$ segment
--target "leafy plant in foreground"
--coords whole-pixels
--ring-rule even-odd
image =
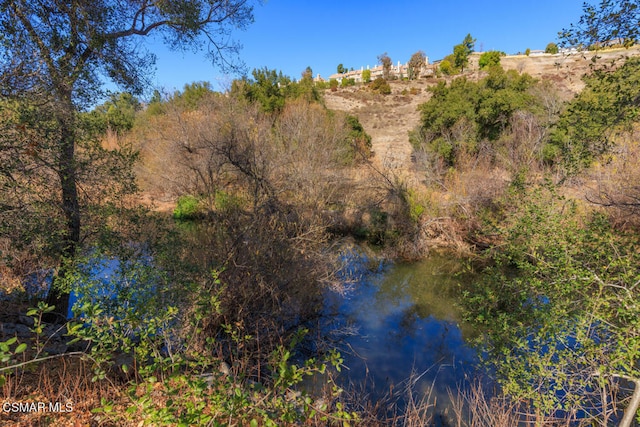
[[[540,415],[574,417],[577,413],[599,419],[605,424],[616,418],[614,409],[623,407],[625,382],[630,381],[635,386],[634,396],[640,400],[640,304],[639,242],[636,236],[615,234],[603,215],[595,214],[586,218],[578,215],[575,203],[558,195],[553,187],[548,185],[514,194],[514,209],[498,229],[505,241],[494,255],[495,265],[485,271],[485,280],[465,293],[467,317],[483,326],[487,332],[486,348],[505,393],[519,401],[531,403]],[[634,400],[627,408],[624,417],[629,420],[638,409]]]

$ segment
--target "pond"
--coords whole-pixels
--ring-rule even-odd
[[[428,396],[430,401],[449,402],[448,391],[468,387],[467,379],[476,377],[479,370],[477,352],[466,342],[477,333],[462,321],[457,299],[459,282],[469,279],[459,273],[462,265],[457,259],[444,255],[433,255],[422,261],[409,264],[380,264],[376,271],[367,274],[364,267],[369,261],[366,256],[352,254],[347,255],[345,277],[351,281],[351,290],[344,295],[332,294],[327,297],[325,309],[327,317],[334,319],[332,327],[342,332],[340,344],[346,368],[339,379],[345,386],[350,383],[368,392],[375,398],[390,393],[401,395],[406,386],[410,385],[417,396]]]
[[[477,333],[471,326],[462,322],[461,313],[458,307],[459,285],[470,277],[461,274],[462,268],[461,261],[451,256],[437,254],[416,263],[397,263],[373,261],[359,250],[352,250],[343,255],[344,266],[341,277],[349,290],[345,293],[327,292],[322,316],[328,320],[325,332],[332,344],[337,346],[344,358],[344,369],[338,377],[339,384],[344,388],[351,388],[368,394],[372,401],[382,400],[394,402],[401,409],[405,402],[407,385],[418,399],[425,397],[431,402],[437,402],[438,412],[450,404],[449,392],[456,394],[459,389],[467,389],[470,379],[478,378],[479,364],[477,353],[468,343]],[[89,268],[94,280],[111,282],[121,271],[121,262],[113,259],[101,259]],[[114,291],[113,284],[105,285],[97,296],[108,300]],[[139,296],[134,292],[128,296],[135,301]],[[76,298],[75,293],[70,300],[72,306]]]

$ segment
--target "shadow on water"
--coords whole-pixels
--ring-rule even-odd
[[[414,393],[447,406],[449,389],[455,392],[468,386],[468,379],[475,377],[479,368],[476,352],[465,342],[475,334],[469,325],[463,325],[457,303],[458,282],[465,279],[457,273],[461,270],[461,262],[443,255],[435,255],[418,263],[382,265],[376,272],[366,272],[367,257],[357,253],[345,254],[345,280],[351,280],[351,291],[344,295],[332,294],[327,297],[325,311],[328,317],[335,319],[332,327],[341,332],[339,345],[343,353],[346,368],[339,378],[343,385],[352,384],[368,393],[375,399],[398,390],[398,405],[403,405],[401,388],[411,385]]]

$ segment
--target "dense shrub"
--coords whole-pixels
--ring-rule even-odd
[[[386,95],[391,93],[391,88],[388,82],[381,77],[378,77],[371,83],[370,88],[373,92],[376,92],[381,94]]]
[[[507,55],[503,52],[499,51],[487,51],[482,54],[479,59],[479,68],[483,69],[494,66],[499,66],[501,57]]]
[[[341,81],[341,87],[344,87],[355,86],[356,82],[355,83],[355,79],[351,78],[343,78]]]
[[[637,101],[640,97],[640,58],[629,58],[623,66],[615,70],[605,69],[598,70],[590,76],[585,77],[586,88],[571,101],[559,120],[551,135],[550,144],[546,149],[548,161],[561,160],[570,173],[574,173],[589,165],[595,158],[610,151],[616,134],[630,128],[640,117],[637,106]]]
[[[441,61],[439,65],[439,69],[442,73],[446,75],[450,75],[455,74],[455,70],[452,65],[452,64],[449,60],[445,59]]]
[[[176,207],[173,212],[173,218],[180,220],[192,220],[202,216],[203,212],[200,199],[194,196],[190,195],[186,195],[179,197]]]
[[[536,100],[528,91],[536,82],[527,74],[520,75],[514,71],[506,72],[499,67],[492,67],[487,77],[476,83],[463,78],[454,79],[448,87],[444,82],[428,89],[434,94],[428,102],[420,106],[422,124],[419,131],[421,138],[412,137],[412,143],[420,145],[422,141],[426,142],[428,147],[452,165],[460,150],[473,154],[477,151],[478,143],[484,140],[497,141],[504,130],[509,127],[511,118],[515,112],[521,109],[535,109]]]

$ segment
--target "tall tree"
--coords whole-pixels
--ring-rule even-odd
[[[78,111],[88,106],[100,96],[102,83],[107,79],[134,93],[139,93],[147,82],[147,72],[154,61],[154,56],[139,44],[141,37],[159,34],[172,49],[206,48],[213,63],[227,70],[237,69],[242,65],[233,59],[239,48],[237,44],[228,41],[229,31],[235,27],[243,27],[252,21],[251,0],[179,0],[170,2],[159,0],[130,0],[114,2],[105,0],[77,0],[73,1],[45,0],[36,2],[23,0],[1,0],[0,31],[0,90],[5,97],[20,99],[39,97],[41,105],[49,105],[50,124],[55,127],[55,132],[48,133],[54,154],[50,166],[57,177],[57,186],[52,191],[59,194],[59,201],[64,218],[64,226],[60,233],[60,259],[73,259],[82,241],[82,212],[79,194],[79,170],[77,144],[80,138]],[[69,294],[61,290],[57,285],[62,280],[55,280],[49,301],[57,306],[57,311],[66,315]],[[58,278],[64,278],[65,272],[65,268],[59,270]]]
[[[468,63],[468,59],[470,55],[473,51],[476,40],[472,38],[471,34],[467,34],[463,41],[459,44],[454,46],[453,59],[454,57],[454,66],[462,72]]]
[[[377,57],[378,61],[382,66],[383,68],[383,77],[385,80],[389,80],[391,71],[392,64],[392,60],[391,59],[386,52]]]
[[[420,73],[422,69],[426,64],[426,54],[422,51],[418,51],[413,54],[410,59],[408,65],[408,76],[409,80],[411,80],[419,78]]]

